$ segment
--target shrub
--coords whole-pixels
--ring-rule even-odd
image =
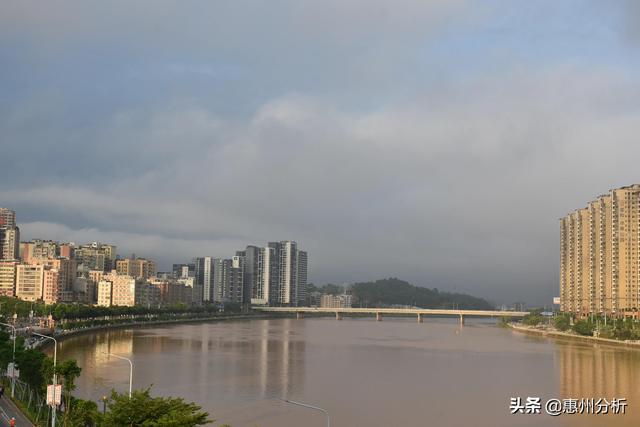
[[[594,326],[591,322],[584,320],[580,320],[574,324],[573,329],[576,333],[581,334],[579,335],[592,336],[593,334]]]

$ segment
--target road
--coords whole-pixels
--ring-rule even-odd
[[[22,413],[15,405],[6,394],[6,389],[5,394],[0,400],[0,427],[10,426],[10,420],[13,416],[15,419],[15,427],[32,427],[33,425]]]

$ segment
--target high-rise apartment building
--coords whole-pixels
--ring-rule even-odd
[[[274,258],[269,256],[274,250],[270,248],[261,248],[256,246],[250,245],[245,250],[236,252],[236,256],[243,257],[243,298],[245,303],[257,305],[267,305],[269,301],[269,277],[270,269],[269,263]]]
[[[281,241],[279,242],[269,242],[267,247],[263,248],[248,245],[244,251],[237,251],[237,256],[243,257],[243,280],[244,284],[243,291],[243,298],[245,302],[249,302],[254,305],[289,305],[293,306],[304,305],[306,298],[307,275],[308,253],[298,249],[296,241]]]
[[[629,316],[638,317],[640,308],[640,185],[635,184],[630,186],[612,190],[607,194],[600,196],[585,207],[569,214],[560,220],[560,296],[561,310],[583,316],[593,313],[604,313],[618,317]]]
[[[270,297],[269,304],[294,306],[303,305],[306,294],[307,270],[307,253],[299,250],[296,242],[289,240],[285,240],[280,242],[269,242],[268,246],[274,250],[274,254],[276,261],[277,275],[269,285]],[[303,271],[301,276],[299,271],[301,267]]]
[[[212,300],[215,302],[223,302],[224,298],[224,292],[228,282],[229,278],[231,264],[231,260],[227,259],[215,258],[213,261],[213,279],[212,292],[213,296]]]
[[[203,302],[213,302],[215,294],[214,293],[214,284],[213,257],[200,257],[194,259],[195,269],[195,279],[193,293],[194,303],[199,304]]]
[[[246,249],[242,251],[236,251],[236,256],[243,258],[243,303],[247,305],[251,304],[254,298],[253,291],[256,286],[256,282],[258,278],[258,260],[260,248],[251,245],[246,247]]]
[[[0,208],[0,260],[15,260],[19,259],[20,231],[16,224],[16,219],[15,212],[6,208]]]
[[[18,227],[14,226],[12,227],[0,227],[0,260],[17,260],[19,257],[20,231]]]
[[[297,282],[298,288],[297,297],[298,305],[305,305],[307,298],[307,273],[308,255],[306,251],[299,250],[297,258],[297,276],[298,274]]]
[[[4,227],[11,228],[16,227],[16,216],[15,211],[11,210],[7,208],[0,208],[0,227]]]

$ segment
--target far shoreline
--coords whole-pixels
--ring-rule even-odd
[[[120,329],[140,329],[148,327],[176,324],[197,323],[197,322],[206,323],[222,321],[245,320],[256,320],[271,319],[289,317],[276,314],[251,314],[231,315],[178,319],[171,319],[143,322],[137,322],[114,324],[94,326],[70,330],[50,335],[60,343],[69,338],[92,333]],[[43,350],[54,344],[49,340],[41,340],[33,347]]]

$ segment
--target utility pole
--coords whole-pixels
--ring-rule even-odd
[[[54,370],[53,375],[53,379],[54,391],[57,384],[57,375],[56,371],[57,361],[57,340],[50,336],[44,335],[34,332],[31,333],[44,338],[49,339],[54,341],[54,354],[53,368]],[[55,403],[55,391],[54,394],[54,403],[52,406],[52,427],[56,427],[56,418],[57,406]]]

